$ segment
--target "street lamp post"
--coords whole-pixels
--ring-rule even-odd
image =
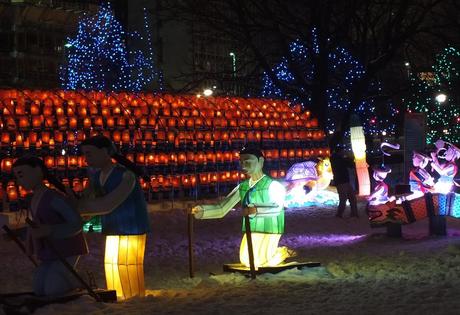
[[[232,66],[233,76],[235,79],[236,75],[236,54],[234,52],[230,52],[229,54],[232,58]]]
[[[229,54],[232,58],[232,73],[234,81],[233,84],[233,93],[236,94],[236,54],[234,52],[230,52]]]

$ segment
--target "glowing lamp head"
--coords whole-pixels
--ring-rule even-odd
[[[439,93],[435,98],[438,103],[444,103],[447,99],[447,95],[443,93]]]
[[[213,94],[213,90],[208,88],[203,90],[203,95],[207,97],[212,95]]]

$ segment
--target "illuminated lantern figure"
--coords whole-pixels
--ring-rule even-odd
[[[103,136],[94,136],[82,142],[81,149],[88,165],[97,170],[89,176],[90,185],[89,190],[92,196],[78,200],[79,209],[82,215],[89,216],[101,215],[102,233],[106,235],[105,259],[105,269],[107,288],[116,290],[118,298],[125,299],[135,296],[145,296],[143,263],[146,238],[146,233],[150,231],[147,207],[143,192],[137,177],[141,175],[142,171],[126,158],[116,153],[116,149],[113,143],[107,138]],[[112,163],[113,158],[117,163]]]
[[[285,182],[288,195],[289,194],[299,194],[304,196],[313,190],[323,190],[328,187],[333,177],[331,166],[329,158],[325,158],[318,161],[308,161],[294,164],[286,173]]]
[[[240,152],[240,161],[243,172],[251,176],[236,187],[220,202],[216,204],[206,205],[198,205],[192,208],[191,211],[197,219],[208,219],[221,218],[227,214],[237,203],[241,201],[243,211],[243,215],[249,215],[254,256],[254,263],[256,268],[263,266],[277,266],[293,254],[285,247],[278,247],[278,243],[281,236],[284,232],[284,211],[283,207],[285,196],[285,189],[283,185],[263,173],[262,170],[264,159],[261,151],[256,149],[245,149]],[[244,235],[240,247],[240,262],[246,266],[250,266],[246,235]],[[245,231],[245,226],[243,222],[243,231]]]
[[[384,181],[387,176],[387,174],[391,172],[391,169],[383,165],[379,166],[373,167],[373,178],[376,180],[377,184],[372,194],[367,198],[370,205],[378,205],[387,203],[390,199],[388,196],[388,185]]]
[[[358,118],[356,116],[352,116],[352,122],[350,130],[351,136],[351,140],[352,150],[354,154],[355,160],[356,170],[359,186],[359,196],[366,196],[370,194],[370,181],[368,169],[368,165],[366,161],[366,149],[365,138],[363,128],[359,122]]]
[[[394,199],[388,197],[388,185],[384,181],[387,176],[387,174],[391,172],[391,169],[383,165],[383,162],[381,166],[373,167],[373,178],[376,180],[377,184],[372,194],[368,197],[369,205],[378,205],[383,204]],[[397,144],[391,144],[384,141],[380,146],[381,151],[385,157],[392,155],[388,153],[384,150],[385,147],[389,147],[393,149],[399,149],[401,145]]]
[[[451,192],[454,185],[454,178],[458,170],[456,164],[456,160],[460,158],[460,149],[454,145],[443,141],[439,139],[436,143],[437,151],[431,153],[432,159],[431,166],[438,174],[439,172],[440,177],[434,186],[434,191],[438,193],[445,194]],[[438,159],[438,156],[443,158],[447,161],[441,164]],[[443,156],[439,156],[439,154],[442,150],[446,150]],[[448,145],[447,149],[443,148],[446,143]]]
[[[51,175],[43,161],[36,157],[24,157],[15,161],[12,168],[18,184],[28,190],[32,190],[33,194],[30,205],[31,209],[30,213],[35,224],[34,227],[29,228],[26,245],[28,255],[36,255],[40,262],[35,271],[33,283],[34,293],[38,296],[59,296],[75,290],[78,286],[74,280],[74,276],[64,265],[60,259],[64,258],[73,268],[77,265],[80,255],[88,253],[87,246],[81,228],[81,218],[76,210],[61,193],[49,188],[45,184],[45,180],[65,194],[66,188],[58,179]]]
[[[406,199],[414,199],[422,196],[424,193],[433,191],[434,179],[425,169],[431,159],[427,156],[421,153],[414,151],[412,160],[414,168],[410,171],[409,176],[409,183],[413,194]]]

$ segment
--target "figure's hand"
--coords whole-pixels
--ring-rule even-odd
[[[196,214],[204,211],[203,207],[199,205],[193,207],[189,209],[188,210],[188,214],[192,214],[194,215]]]
[[[257,212],[257,208],[252,205],[248,205],[248,207],[243,208],[242,214],[243,216],[247,216],[252,214],[256,214]]]
[[[32,238],[37,239],[39,239],[50,236],[52,232],[52,228],[51,225],[38,225],[35,227],[33,227],[30,231]]]

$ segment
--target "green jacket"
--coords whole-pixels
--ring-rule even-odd
[[[246,208],[248,204],[255,204],[256,206],[259,204],[270,204],[269,187],[274,180],[268,176],[264,176],[261,180],[254,185],[250,190],[249,185],[249,180],[242,182],[239,187],[239,191],[241,199],[242,206]],[[251,232],[273,234],[280,234],[284,233],[285,220],[284,219],[284,208],[282,208],[278,215],[272,216],[265,216],[257,214],[256,216],[250,218],[250,222]],[[245,223],[243,218],[243,224],[242,229],[245,233]]]

